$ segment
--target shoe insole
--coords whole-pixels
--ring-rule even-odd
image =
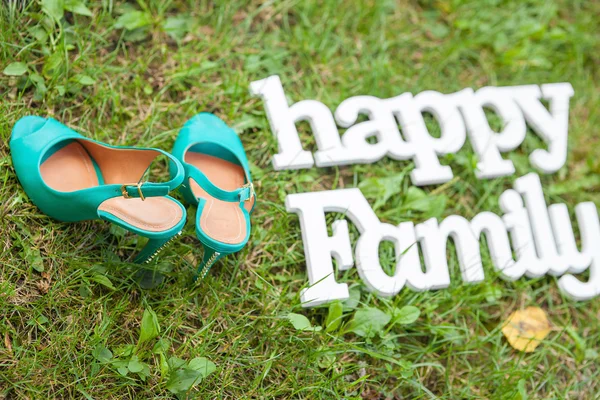
[[[200,218],[200,227],[208,236],[217,241],[228,244],[239,244],[246,238],[246,220],[238,202],[222,201],[210,195],[192,179],[190,179],[191,189],[195,197],[207,200]],[[238,189],[246,183],[244,171],[241,166],[219,158],[200,153],[188,151],[185,156],[185,161],[199,169],[216,186],[225,191],[233,191]],[[252,200],[245,203],[246,210],[251,210],[254,201],[253,197]]]
[[[55,190],[62,192],[71,192],[98,186],[99,182],[97,174],[90,156],[82,144],[75,141],[60,149],[50,156],[40,167],[41,176],[45,183]],[[148,197],[143,201],[139,198],[126,199],[122,196],[109,199],[101,203],[98,209],[108,213],[139,229],[154,232],[166,231],[176,225],[183,218],[183,213],[178,204],[164,197]],[[131,182],[121,182],[125,184],[131,184]]]

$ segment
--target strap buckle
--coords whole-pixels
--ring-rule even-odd
[[[134,186],[136,187],[139,194],[139,198],[143,201],[145,200],[145,196],[143,195],[142,186],[143,182],[137,182],[139,183],[133,185],[129,185],[125,184],[121,186],[121,190],[122,196],[126,199],[136,198],[131,196],[130,196],[127,190],[128,185],[129,186]]]
[[[254,186],[252,182],[248,182],[241,187],[243,189],[248,188],[249,190],[249,194],[248,198],[247,198],[242,201],[246,202],[250,201],[254,196],[255,198],[255,193]]]

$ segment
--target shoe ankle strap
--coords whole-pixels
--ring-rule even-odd
[[[169,193],[171,189],[168,185],[160,184],[155,184],[148,182],[132,184],[125,184],[121,186],[120,190],[121,194],[125,199],[136,198],[140,198],[144,201],[146,197],[154,197],[165,196]]]
[[[256,196],[252,182],[248,182],[236,190],[230,191],[224,190],[213,184],[207,176],[196,167],[187,163],[185,168],[188,168],[188,176],[193,180],[204,190],[210,195],[222,201],[243,203],[250,200]]]
[[[168,157],[171,164],[170,167],[170,171],[172,179],[166,182],[157,183],[151,182],[142,182],[143,176],[138,183],[126,184],[121,185],[120,190],[121,195],[126,199],[135,198],[140,198],[143,200],[147,197],[159,197],[168,195],[169,192],[177,188],[183,181],[185,175],[183,165],[171,154],[159,149],[149,148],[147,150],[157,151]]]
[[[127,199],[141,198],[143,201],[148,197],[158,197],[167,196],[173,190],[180,186],[184,179],[185,175],[183,166],[180,161],[168,153],[160,149],[152,148],[135,148],[138,150],[147,150],[156,151],[168,157],[170,164],[169,168],[171,175],[171,180],[164,182],[147,182],[142,181],[146,173],[144,173],[139,182],[135,183],[115,184],[107,184],[99,186],[96,190],[105,192],[104,199],[121,196]]]

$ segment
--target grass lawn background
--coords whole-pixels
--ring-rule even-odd
[[[136,2],[67,2],[67,11],[59,1],[12,1],[0,2],[0,70],[16,61],[28,66],[21,76],[0,76],[0,398],[172,398],[169,365],[206,356],[217,368],[189,392],[191,398],[495,398],[593,398],[599,390],[600,299],[577,303],[561,296],[554,277],[504,282],[496,276],[483,245],[486,278],[483,284],[465,285],[461,280],[456,256],[449,245],[452,286],[446,290],[416,294],[406,288],[389,300],[368,294],[355,269],[337,274],[338,281],[351,283],[355,304],[344,304],[343,327],[333,331],[305,332],[296,330],[285,316],[290,312],[305,314],[314,326],[325,326],[329,307],[304,310],[299,305],[299,292],[307,281],[298,217],[284,211],[285,194],[360,186],[373,206],[384,194],[376,188],[390,183],[395,195],[375,208],[380,220],[394,224],[456,214],[469,218],[484,210],[499,212],[498,198],[515,177],[484,181],[474,178],[474,156],[467,143],[460,153],[443,161],[452,167],[456,178],[446,185],[425,188],[427,206],[416,209],[405,200],[411,184],[404,172],[412,164],[387,159],[371,165],[274,172],[269,161],[277,149],[260,100],[249,96],[249,82],[278,73],[290,100],[317,99],[334,109],[344,98],[365,94],[386,97],[432,89],[447,93],[470,87],[571,82],[575,90],[570,109],[568,164],[556,174],[542,177],[548,202],[573,205],[586,200],[600,205],[599,87],[600,43],[600,2],[588,1],[458,1],[272,1],[268,2],[140,0]],[[202,254],[191,222],[182,237],[164,252],[153,268],[165,274],[165,282],[143,290],[135,280],[136,266],[125,261],[143,244],[141,239],[100,221],[63,225],[43,215],[28,199],[14,175],[8,145],[11,129],[18,118],[30,114],[54,117],[91,138],[117,145],[153,146],[169,150],[180,126],[201,110],[214,112],[238,130],[248,152],[260,201],[254,214],[252,239],[243,251],[218,263],[198,287],[189,287],[190,274]],[[543,307],[555,328],[533,354],[523,354],[511,349],[499,330],[509,313],[529,305]],[[371,336],[347,331],[356,313],[368,307],[387,313],[409,304],[418,308],[421,316],[411,325],[392,324]],[[531,131],[520,148],[510,154],[519,177],[531,171],[527,154],[543,145]],[[137,346],[144,309],[156,312],[160,335]],[[380,247],[382,263],[391,268],[394,248],[388,243]],[[306,149],[315,149],[314,140],[307,126],[300,125]],[[138,362],[147,373],[122,375],[123,367],[135,370]],[[166,170],[158,165],[153,174],[166,177]],[[490,122],[499,129],[501,122],[490,113]],[[434,120],[427,119],[431,131],[438,129]]]

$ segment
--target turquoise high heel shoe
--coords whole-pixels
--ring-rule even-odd
[[[183,164],[185,171],[185,180],[180,189],[186,201],[197,206],[196,223],[196,234],[204,248],[203,260],[198,267],[195,280],[199,275],[203,278],[217,261],[225,256],[241,250],[247,242],[250,234],[250,218],[255,202],[255,194],[250,174],[248,161],[242,144],[237,134],[216,116],[208,113],[201,113],[186,122],[176,139],[172,153]]]
[[[14,126],[10,141],[11,154],[18,179],[32,202],[44,213],[60,221],[69,222],[97,219],[109,221],[150,240],[134,260],[137,263],[148,263],[181,231],[186,219],[186,211],[180,202],[168,196],[169,192],[179,186],[184,178],[183,165],[168,153],[158,149],[112,146],[86,138],[56,120],[33,116],[28,116],[19,120]],[[141,182],[154,159],[161,155],[169,157],[171,180],[163,183]]]

